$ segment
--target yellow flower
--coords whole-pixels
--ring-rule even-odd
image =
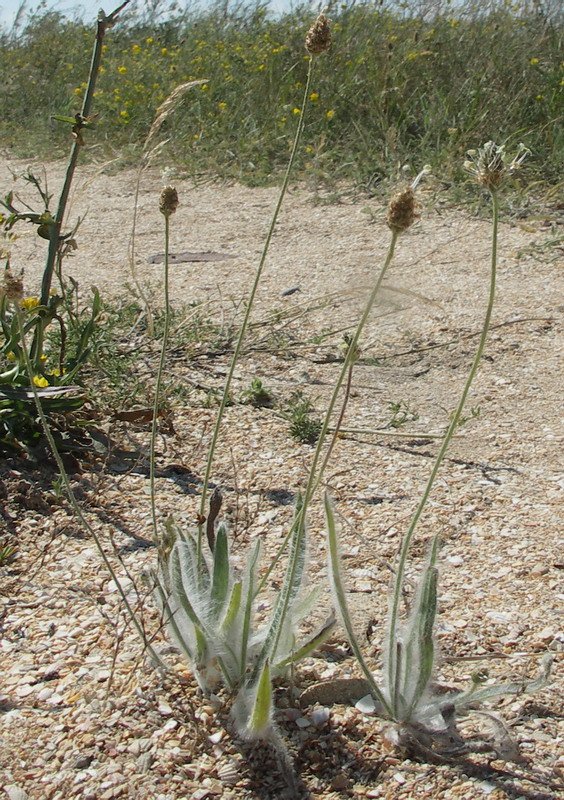
[[[335,111],[332,109],[331,109],[326,112],[326,117],[328,120],[332,120],[333,119],[335,115]]]
[[[316,92],[312,92],[309,97],[310,101],[313,103],[317,102],[319,98],[319,94]]]
[[[145,43],[148,45],[150,45],[154,43],[154,38],[152,37],[148,37],[145,39]]]
[[[129,114],[127,110],[124,110],[120,111],[120,116],[123,120],[127,121],[129,118]]]
[[[16,355],[12,352],[11,351],[6,354],[6,356],[7,360],[12,362],[16,361]]]
[[[208,84],[203,84],[201,87],[201,91],[206,92],[208,92],[210,88]]]
[[[227,103],[223,101],[218,103],[218,107],[220,111],[224,112],[227,108]]]
[[[66,370],[61,371],[59,367],[56,367],[50,371],[49,374],[55,377],[59,377],[62,375],[66,374]]]
[[[534,57],[530,59],[530,65],[535,66],[539,64],[539,59],[535,57]]]
[[[257,67],[258,71],[264,71],[266,68],[266,64],[262,63]]]
[[[161,53],[164,57],[165,56],[168,54],[168,49],[166,47],[162,47],[164,48],[161,48]]]
[[[292,113],[297,116],[301,114],[301,110],[299,108],[295,107],[294,109],[293,107]]]
[[[34,377],[33,375],[33,382],[36,387],[40,388],[44,388],[48,386],[49,384],[47,380],[44,376],[39,375],[35,375]]]
[[[314,148],[311,145],[307,145],[305,149],[306,153],[310,154],[314,152]]]
[[[542,94],[538,94],[535,99],[540,102],[540,101],[544,100],[544,95]]]
[[[82,91],[81,87],[75,87],[73,91],[74,94],[80,97],[82,95]]]
[[[39,305],[39,298],[34,296],[24,298],[21,302],[21,307],[26,310],[31,310]]]
[[[44,363],[47,361],[47,355],[45,354],[41,354],[40,356],[40,360],[43,364]]]
[[[122,65],[117,68],[118,73],[123,74],[124,74],[127,72],[127,68],[124,66]]]
[[[142,48],[141,47],[139,44],[134,44],[131,49],[134,54],[138,54],[140,53]]]

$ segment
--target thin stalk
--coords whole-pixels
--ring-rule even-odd
[[[201,495],[200,510],[200,518],[205,517],[206,500],[214,457],[224,412],[228,399],[235,368],[239,358],[244,337],[246,333],[254,300],[266,260],[278,217],[284,200],[303,128],[313,69],[313,56],[309,56],[307,77],[299,120],[290,157],[264,246],[248,301],[245,313],[228,372],[214,428],[210,445]],[[201,558],[203,527],[201,523],[198,529],[197,554],[199,563]]]
[[[458,404],[445,435],[421,499],[412,518],[410,525],[402,543],[396,574],[394,590],[389,623],[389,641],[388,648],[389,658],[388,673],[389,685],[393,686],[395,667],[395,639],[398,613],[407,557],[412,538],[419,520],[426,505],[438,473],[446,454],[449,445],[453,437],[461,416],[484,350],[489,329],[495,298],[497,262],[497,252],[499,209],[498,198],[496,192],[492,192],[492,213],[493,223],[492,236],[490,281],[488,303],[478,347],[473,360],[471,368]]]
[[[34,374],[26,339],[23,317],[19,303],[15,300],[14,305],[17,318],[22,352],[39,419],[56,463],[71,506],[75,515],[86,531],[90,534],[115,585],[134,626],[140,636],[147,651],[156,664],[164,668],[165,666],[160,657],[149,643],[144,629],[128,599],[122,587],[120,580],[103,548],[100,538],[85,516],[77,501],[71,486],[69,477],[59,453],[42,406],[38,391],[33,381]]]
[[[342,429],[342,425],[345,415],[351,390],[354,365],[353,361],[349,367],[346,383],[344,397],[336,424],[334,428],[328,429],[328,432],[332,432],[332,437],[324,457],[320,470],[320,475],[323,475],[329,461]]]
[[[165,316],[163,336],[162,340],[159,364],[157,375],[153,408],[151,436],[150,441],[150,498],[154,540],[158,543],[159,539],[158,534],[155,483],[155,457],[159,407],[160,396],[166,356],[166,351],[168,340],[170,321],[169,278],[169,253],[170,221],[169,216],[165,214],[165,243],[164,266],[164,282]]]
[[[397,240],[399,235],[398,231],[392,231],[392,235],[385,260],[367,302],[354,334],[348,347],[342,367],[334,388],[319,436],[310,471],[304,497],[302,514],[305,518],[307,506],[320,483],[327,463],[327,458],[323,463],[317,476],[316,472],[326,436],[328,432],[332,415],[342,386],[348,373],[349,368],[354,362],[358,348],[359,341],[380,289],[386,273],[393,259]]]
[[[328,459],[324,460],[318,474],[316,475],[317,466],[329,428],[330,421],[343,383],[352,364],[358,349],[358,344],[388,268],[392,262],[399,233],[392,230],[392,235],[385,260],[368,300],[355,332],[349,344],[340,373],[334,388],[319,436],[310,471],[304,495],[302,508],[296,516],[292,525],[278,549],[276,554],[262,578],[257,589],[257,594],[262,590],[268,580],[271,573],[285,549],[297,524],[301,524],[305,518],[308,505],[321,481]],[[338,427],[333,438],[334,442],[338,433]]]

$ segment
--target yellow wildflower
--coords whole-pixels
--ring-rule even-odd
[[[332,120],[333,119],[335,115],[335,111],[332,109],[331,109],[326,112],[326,117],[328,120]]]
[[[301,114],[301,110],[299,108],[295,107],[294,109],[293,107],[292,113],[297,116]]]
[[[227,108],[227,103],[223,101],[218,103],[218,107],[221,112],[224,112]]]
[[[539,59],[535,57],[534,57],[530,59],[530,65],[535,66],[539,64]]]
[[[142,48],[141,47],[139,44],[134,44],[131,49],[134,54],[138,54],[140,53]]]
[[[319,98],[319,94],[316,92],[312,92],[309,97],[309,100],[313,103],[317,102]]]
[[[124,74],[127,72],[127,68],[125,66],[121,65],[122,66],[118,66],[117,70],[119,74]]]
[[[162,47],[164,48],[161,48],[161,53],[164,57],[165,56],[168,54],[168,49],[166,47]]]
[[[39,375],[35,375],[34,377],[33,375],[33,382],[36,387],[40,388],[44,388],[48,386],[49,384],[47,380],[44,376]]]
[[[39,305],[39,298],[34,296],[24,298],[21,302],[21,307],[26,310],[31,310],[35,308]]]
[[[145,43],[148,45],[150,45],[154,43],[154,38],[152,37],[148,37],[145,39]]]

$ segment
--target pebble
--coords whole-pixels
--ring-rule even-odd
[[[136,761],[137,767],[139,772],[143,773],[147,773],[149,772],[154,761],[154,755],[150,752],[145,752],[138,756]]]
[[[4,790],[8,796],[9,800],[28,800],[28,794],[22,789],[16,785],[7,785],[9,786],[4,786]]]

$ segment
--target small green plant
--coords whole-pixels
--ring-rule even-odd
[[[17,552],[17,548],[12,545],[0,545],[0,567],[7,565],[13,560]]]
[[[257,408],[271,408],[274,403],[274,397],[270,390],[265,386],[260,378],[253,378],[248,388],[244,390],[241,396],[242,402],[247,403]]]
[[[389,421],[384,427],[389,427],[395,429],[399,429],[409,422],[416,421],[419,419],[419,414],[410,408],[409,404],[405,401],[394,402],[390,402],[388,407],[392,415]]]
[[[314,444],[318,441],[322,428],[322,421],[315,414],[315,409],[313,404],[310,399],[306,397],[302,391],[298,390],[292,394],[288,404],[286,413],[290,422],[290,435],[297,441],[307,444]]]
[[[103,40],[107,29],[113,25],[127,1],[107,17],[103,12],[99,14],[91,64],[81,111],[71,116],[55,115],[55,119],[68,125],[73,142],[56,211],[50,207],[53,197],[45,183],[29,169],[22,176],[24,181],[33,187],[39,197],[40,208],[36,211],[10,191],[0,203],[3,210],[0,219],[4,241],[11,242],[15,238],[14,227],[23,223],[35,225],[38,236],[48,242],[46,259],[39,296],[23,297],[23,285],[16,287],[17,279],[10,274],[10,255],[2,248],[6,274],[3,292],[0,296],[0,439],[5,444],[31,443],[38,438],[39,431],[34,410],[34,396],[29,390],[31,384],[40,390],[46,414],[72,411],[81,405],[83,398],[78,397],[72,382],[90,355],[89,341],[93,333],[101,307],[99,294],[94,287],[92,307],[85,323],[75,311],[73,292],[78,286],[63,279],[63,262],[77,247],[75,237],[81,220],[67,232],[62,229],[80,151],[84,144],[84,131],[92,126],[90,114],[101,61]],[[30,359],[32,370],[28,373],[22,338],[31,336]],[[57,327],[57,336],[51,336],[51,346],[56,340],[58,347],[46,347],[46,337],[53,325]],[[75,346],[73,352],[68,353],[67,342],[71,330],[74,336]],[[14,314],[10,300],[17,300],[19,315]],[[52,289],[56,277],[60,288],[60,295]],[[21,329],[17,316],[23,317]]]

